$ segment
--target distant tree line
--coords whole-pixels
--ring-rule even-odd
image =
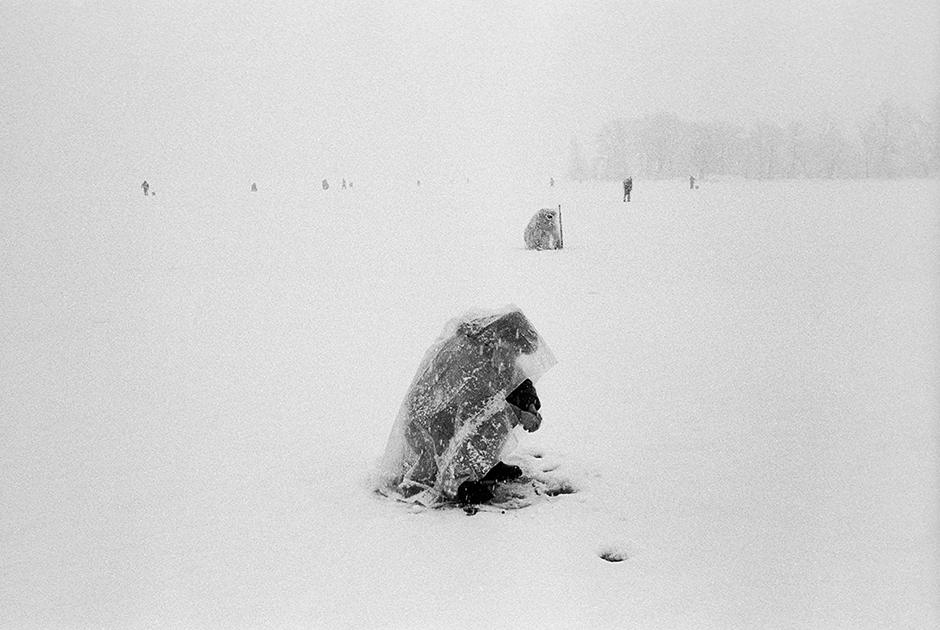
[[[851,129],[845,129],[834,118],[824,116],[810,122],[796,121],[783,125],[778,122],[758,121],[747,127],[724,121],[708,123],[688,122],[672,114],[661,113],[634,119],[617,119],[604,124],[595,136],[593,159],[589,159],[581,142],[573,137],[569,149],[569,178],[580,181],[591,179],[620,180],[632,175],[653,178],[735,176],[753,179],[919,178],[940,176],[940,101],[939,97],[926,115],[909,104],[888,99]]]

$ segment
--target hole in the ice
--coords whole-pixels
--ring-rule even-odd
[[[629,556],[624,552],[611,549],[601,551],[598,556],[602,559],[612,563],[621,562],[629,558]]]
[[[544,456],[540,453],[533,453],[532,456],[534,458],[539,459],[543,457]]]

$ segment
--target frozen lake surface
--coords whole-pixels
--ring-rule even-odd
[[[940,622],[940,498],[938,455],[940,351],[940,187],[936,181],[703,182],[695,192],[679,181],[635,182],[632,203],[623,203],[618,183],[484,186],[478,182],[357,182],[351,191],[259,184],[260,192],[162,189],[146,199],[136,188],[56,195],[14,194],[0,212],[0,628],[514,627],[519,628],[936,628]],[[578,490],[514,512],[422,511],[375,497],[369,481],[418,362],[447,321],[470,308],[518,304],[560,360],[539,383],[544,425],[520,443],[520,456],[535,455]],[[523,250],[522,230],[535,210],[562,205],[565,251]],[[614,564],[598,557],[607,550],[627,558]]]

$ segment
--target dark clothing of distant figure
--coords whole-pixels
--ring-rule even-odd
[[[552,178],[550,178],[550,187],[554,187],[554,179]]]
[[[324,190],[325,190],[329,189],[329,185],[327,180],[325,179],[323,180],[322,181],[322,186]]]
[[[141,186],[143,190],[144,195],[148,197],[149,186],[148,182],[144,181]]]
[[[694,176],[690,176],[690,189],[694,189],[695,187],[695,180]]]
[[[251,191],[253,192],[257,192],[257,187],[256,183],[252,183],[251,187]]]
[[[624,195],[623,202],[629,202],[632,189],[632,177],[627,179],[623,181],[624,187]]]

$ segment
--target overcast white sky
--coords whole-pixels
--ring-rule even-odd
[[[114,178],[234,177],[239,180],[306,175],[369,177],[376,171],[406,177],[516,170],[538,176],[563,172],[567,143],[574,133],[589,141],[599,126],[610,119],[667,111],[692,120],[806,119],[825,112],[852,123],[888,96],[925,108],[937,95],[940,70],[940,4],[935,0],[665,1],[500,2],[487,0],[444,2],[273,2],[0,0],[0,175]]]

